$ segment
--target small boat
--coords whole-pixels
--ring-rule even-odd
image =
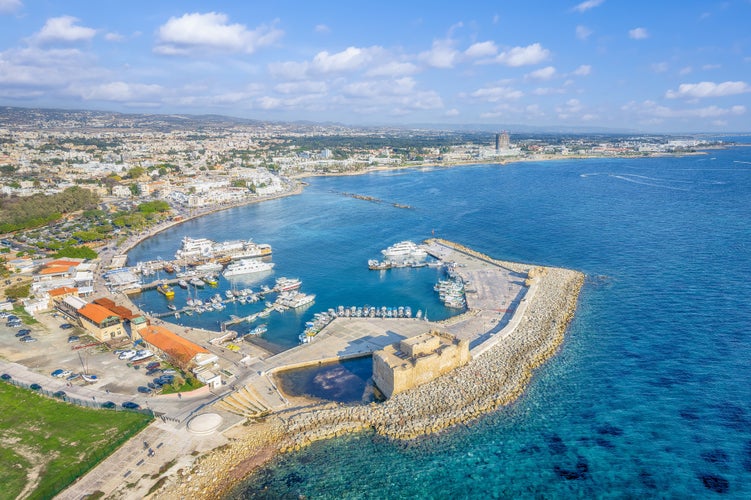
[[[176,311],[177,309],[177,307],[173,304],[171,303],[167,305],[167,308],[171,310],[172,311]]]
[[[202,279],[198,278],[192,278],[189,283],[197,288],[203,288],[206,284]]]
[[[168,285],[166,284],[161,284],[157,286],[157,290],[164,295],[165,295],[166,298],[170,299],[174,298],[175,294],[174,290]]]
[[[129,360],[132,362],[140,361],[149,358],[153,356],[152,352],[148,350],[138,350],[135,355]]]
[[[181,288],[186,289],[188,288],[188,282],[184,279],[180,279],[178,282],[178,284]]]
[[[211,276],[208,276],[203,279],[205,283],[212,287],[217,287],[218,285],[218,281],[215,277]]]
[[[89,374],[81,374],[81,377],[87,382],[88,382],[92,383],[97,381],[98,379],[97,375]]]
[[[248,331],[248,335],[256,336],[265,333],[268,329],[267,325],[263,324],[251,329]]]

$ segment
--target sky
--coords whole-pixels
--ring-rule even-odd
[[[710,1],[666,0],[391,1],[352,2],[258,1],[253,2],[152,0],[108,1],[0,0],[0,105],[145,113],[218,114],[260,120],[334,122],[350,125],[483,124],[509,128],[520,126],[629,130],[649,132],[751,132],[751,0]]]

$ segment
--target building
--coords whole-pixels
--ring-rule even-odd
[[[88,303],[77,311],[82,327],[98,340],[104,342],[112,340],[121,337],[126,337],[127,333],[123,325],[121,317],[117,314],[98,304],[92,303]]]
[[[510,141],[509,134],[504,130],[501,134],[496,134],[495,139],[495,146],[496,152],[510,148]]]
[[[468,340],[459,340],[447,333],[433,331],[393,344],[373,353],[373,380],[378,389],[388,398],[394,395],[433,380],[439,376],[467,363],[470,358]]]
[[[184,369],[199,364],[199,362],[204,365],[208,363],[207,356],[213,356],[206,349],[174,333],[166,328],[156,325],[149,325],[139,330],[139,333],[144,342],[150,345],[153,349],[179,366]],[[219,358],[214,357],[213,361]]]

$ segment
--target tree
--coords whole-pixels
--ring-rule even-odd
[[[143,175],[146,171],[143,167],[137,166],[128,170],[127,176],[131,179],[137,179]]]
[[[55,254],[55,258],[80,258],[92,260],[96,258],[98,255],[95,251],[88,247],[84,246],[68,246],[63,248]]]

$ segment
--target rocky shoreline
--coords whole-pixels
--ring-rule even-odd
[[[322,403],[290,409],[270,416],[263,421],[236,428],[230,432],[231,443],[198,459],[191,470],[174,475],[156,495],[160,498],[218,498],[226,494],[256,468],[271,458],[276,453],[297,450],[315,441],[360,431],[370,430],[391,439],[407,440],[442,431],[455,425],[467,422],[512,402],[522,394],[532,375],[534,369],[552,356],[563,342],[566,329],[575,312],[578,296],[584,280],[582,273],[565,269],[545,267],[536,269],[534,276],[538,289],[528,305],[525,316],[512,335],[462,367],[431,382],[377,404],[348,406],[334,403]],[[522,270],[531,267],[509,262],[493,261],[505,267]],[[457,248],[488,260],[494,260],[454,243]]]

